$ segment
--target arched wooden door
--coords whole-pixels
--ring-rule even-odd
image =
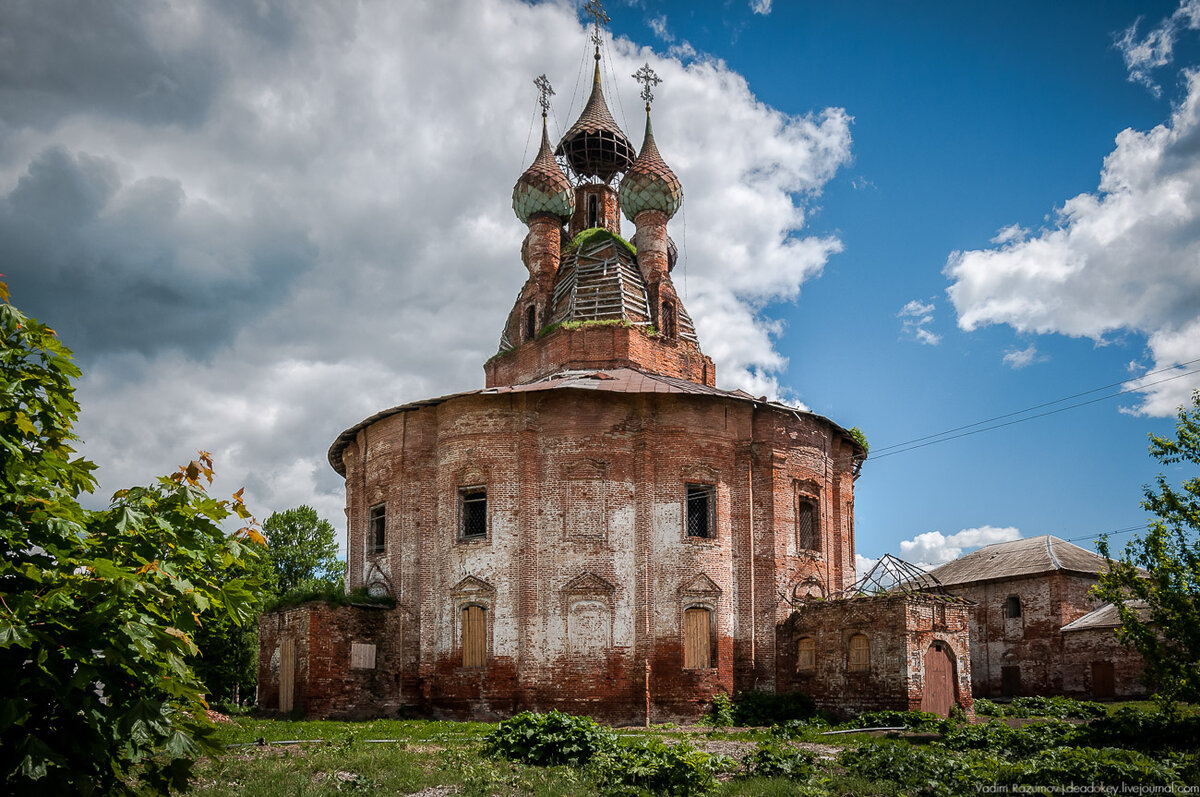
[[[922,711],[934,713],[944,717],[949,715],[950,710],[955,704],[955,692],[954,661],[943,643],[935,642],[926,652],[924,658],[924,684],[921,707]]]

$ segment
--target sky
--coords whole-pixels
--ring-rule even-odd
[[[655,89],[654,126],[660,152],[682,181],[686,200],[669,229],[682,251],[674,277],[722,386],[783,399],[865,432],[873,451],[856,484],[857,551],[864,564],[888,552],[915,563],[939,564],[984,544],[1050,533],[1088,547],[1105,531],[1119,548],[1147,518],[1138,501],[1160,467],[1146,456],[1147,435],[1170,433],[1176,410],[1200,383],[1200,241],[1200,2],[839,2],[610,0],[604,50],[605,90],[617,120],[636,143],[644,127],[634,70],[648,62],[664,81]],[[591,56],[582,3],[503,0],[110,2],[11,0],[0,6],[0,267],[18,307],[55,327],[79,360],[82,452],[100,465],[96,507],[120,487],[147,482],[204,450],[214,453],[221,493],[241,487],[258,517],[306,503],[344,530],[344,490],[325,453],[340,431],[387,406],[483,386],[482,363],[495,352],[504,318],[526,275],[518,254],[525,229],[510,211],[511,187],[536,152],[536,75],[552,81],[551,138],[569,127],[587,94]]]

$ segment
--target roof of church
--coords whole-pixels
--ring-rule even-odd
[[[531,217],[539,213],[549,213],[564,223],[574,211],[574,191],[566,175],[555,159],[551,151],[546,126],[546,118],[544,113],[541,146],[533,162],[520,177],[514,187],[512,203],[514,211],[522,223],[528,223]]]
[[[564,135],[555,150],[555,154],[565,156],[575,173],[582,176],[595,176],[607,184],[617,173],[624,172],[632,163],[636,154],[632,144],[614,120],[603,95],[600,76],[599,55],[597,50],[592,90],[580,116]]]
[[[1105,557],[1048,534],[1035,537],[989,545],[930,571],[943,585],[958,585],[973,582],[1025,576],[1057,571],[1063,571],[1097,575],[1106,569],[1107,561]]]
[[[345,475],[345,469],[341,460],[341,451],[352,441],[360,430],[389,416],[426,407],[439,405],[453,399],[475,395],[500,395],[569,389],[632,394],[648,393],[702,395],[748,402],[801,416],[815,418],[828,423],[836,429],[843,428],[824,416],[761,397],[756,398],[742,390],[729,391],[682,379],[625,368],[601,370],[566,370],[526,384],[500,386],[461,392],[399,405],[376,413],[341,433],[328,450],[328,461],[338,474]]]
[[[661,156],[654,138],[648,103],[644,141],[640,153],[621,181],[619,188],[620,201],[626,217],[633,222],[638,214],[645,210],[659,210],[671,219],[683,202],[683,193],[680,181]]]

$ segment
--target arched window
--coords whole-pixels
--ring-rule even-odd
[[[537,327],[536,323],[537,313],[535,305],[530,305],[525,309],[524,330],[524,337],[527,342],[535,339],[537,332]]]
[[[676,316],[674,303],[670,301],[662,301],[660,316],[661,331],[664,338],[671,339],[675,339],[677,331]]]
[[[706,669],[712,667],[711,642],[711,610],[701,607],[692,607],[685,610],[684,615],[684,654],[683,668],[688,669]]]
[[[588,228],[599,227],[599,203],[596,194],[590,194],[588,200]]]
[[[856,634],[849,639],[849,656],[847,669],[852,672],[867,672],[870,668],[870,648],[868,638],[862,634]]]
[[[482,606],[471,604],[463,607],[461,616],[462,662],[462,667],[484,667],[487,663],[487,622],[486,609]]]
[[[797,668],[799,672],[804,673],[812,672],[815,668],[815,640],[810,637],[803,637],[798,642],[798,647]]]

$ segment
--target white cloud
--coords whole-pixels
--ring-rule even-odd
[[[1161,95],[1161,89],[1151,76],[1152,71],[1173,62],[1175,44],[1180,32],[1185,29],[1195,30],[1200,28],[1200,0],[1181,0],[1179,8],[1143,37],[1139,37],[1137,30],[1141,22],[1141,17],[1123,33],[1116,43],[1124,58],[1130,81],[1143,84],[1157,96]]]
[[[1200,358],[1200,156],[1200,72],[1187,73],[1186,96],[1166,123],[1144,133],[1128,129],[1117,136],[1115,149],[1106,157],[1097,192],[1077,195],[1057,210],[1057,224],[1029,238],[1012,238],[996,248],[952,253],[944,271],[953,281],[947,292],[958,314],[958,325],[966,331],[991,324],[1007,324],[1020,332],[1085,337],[1104,344],[1107,334],[1129,331],[1146,335],[1153,371]],[[1142,402],[1134,412],[1167,416],[1186,401],[1200,380],[1194,376],[1153,385],[1160,377],[1130,384],[1144,388]]]
[[[934,321],[935,304],[914,299],[905,304],[898,313],[897,317],[902,319],[901,332],[926,345],[938,345],[941,341],[941,336],[933,332],[926,327]]]
[[[1040,354],[1035,344],[1031,344],[1023,349],[1011,348],[1003,356],[1003,360],[1004,364],[1015,370],[1023,369],[1034,363],[1047,361],[1048,357]]]
[[[749,4],[753,13],[761,15],[768,15],[771,13],[773,0],[750,0]]]
[[[667,18],[664,14],[650,19],[648,24],[654,34],[663,41],[669,43],[674,42],[675,37],[669,30],[667,26]]]
[[[878,558],[872,559],[855,552],[856,574],[856,581],[864,577],[879,560]]]
[[[1029,230],[1017,224],[1013,224],[1003,228],[991,239],[991,243],[1000,245],[1020,242],[1028,236]]]
[[[536,103],[531,78],[544,72],[557,84],[551,134],[560,134],[583,103],[582,89],[568,108],[587,34],[568,5],[482,0],[467,10],[434,1],[354,6],[316,0],[302,4],[155,4],[127,13],[103,4],[45,4],[5,13],[13,48],[0,55],[6,75],[0,98],[6,140],[0,150],[0,264],[18,305],[55,326],[80,351],[83,451],[101,464],[102,493],[167,472],[202,448],[215,453],[222,491],[246,484],[250,507],[261,514],[307,502],[341,525],[342,483],[325,461],[326,448],[340,431],[383,407],[483,385],[482,362],[493,353],[506,314],[526,274],[518,255],[525,230],[509,209],[511,187],[528,163]],[[620,39],[611,45],[618,85],[606,87],[610,104],[632,140],[642,140],[636,83],[622,79],[648,60],[665,80],[654,108],[657,143],[688,195],[670,230],[682,252],[674,277],[724,386],[774,396],[785,360],[773,345],[783,326],[763,310],[771,302],[793,300],[843,244],[805,231],[807,204],[850,156],[850,117],[839,108],[788,116],[757,101],[742,77],[711,58],[684,63]]]
[[[1014,527],[996,527],[986,526],[964,529],[952,535],[944,535],[939,530],[919,534],[909,540],[901,541],[899,547],[899,558],[925,569],[930,569],[958,558],[965,552],[990,544],[1015,540],[1021,537],[1020,531]]]

